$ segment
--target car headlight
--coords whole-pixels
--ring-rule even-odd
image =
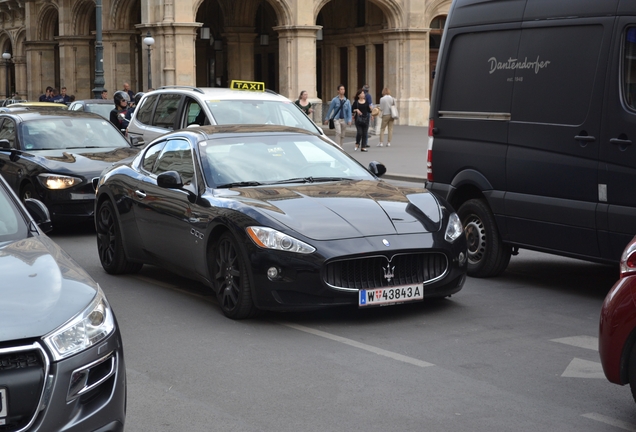
[[[95,298],[85,310],[61,327],[47,335],[43,339],[46,344],[50,349],[56,361],[66,358],[95,345],[104,339],[114,331],[115,327],[114,317],[111,309],[101,289],[100,287]]]
[[[81,183],[82,179],[70,176],[51,174],[38,174],[38,179],[42,185],[48,189],[57,190],[66,189]]]
[[[449,217],[448,223],[445,234],[445,240],[451,243],[453,242],[463,234],[463,227],[461,221],[459,217],[456,213],[452,213]]]
[[[305,254],[313,253],[316,249],[308,244],[273,229],[264,227],[248,227],[246,230],[249,236],[256,245],[262,248],[279,250]]]

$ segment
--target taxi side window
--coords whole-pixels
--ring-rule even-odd
[[[157,99],[157,95],[152,95],[145,98],[140,106],[136,115],[136,120],[143,124],[147,125],[151,124],[152,114],[154,110],[155,103]]]
[[[185,126],[197,125],[201,126],[210,124],[204,110],[198,102],[190,98],[186,98],[186,107],[185,111],[186,117],[186,122]]]
[[[145,171],[149,173],[153,172],[153,168],[158,156],[165,145],[165,142],[160,142],[148,148],[146,152],[142,163],[142,167]]]
[[[12,120],[6,118],[0,127],[0,139],[5,139],[9,141],[11,148],[16,148],[15,143],[15,137],[16,133],[15,124]]]
[[[194,173],[194,165],[192,155],[192,150],[190,144],[187,140],[179,139],[174,139],[167,142],[157,161],[152,173],[158,175],[164,172],[171,171],[175,171],[180,174],[184,185],[191,184]]]
[[[177,94],[162,94],[158,101],[153,120],[153,125],[159,127],[164,128],[169,130],[173,130],[181,96]]]

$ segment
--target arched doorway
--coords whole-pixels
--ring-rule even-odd
[[[217,0],[205,0],[198,9],[196,16],[196,21],[202,23],[196,38],[195,48],[196,70],[196,86],[201,87],[227,87],[228,80],[227,73],[227,68],[225,52],[226,46],[222,36],[225,32],[224,26],[225,20],[222,8]]]
[[[15,79],[14,52],[11,41],[7,33],[1,44],[3,57],[2,57],[0,66],[3,70],[0,75],[3,79],[0,83],[0,89],[2,89],[0,93],[4,98],[9,99],[15,91]],[[3,58],[5,53],[7,53],[9,57],[8,59]]]

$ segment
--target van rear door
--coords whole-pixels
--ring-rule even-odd
[[[611,51],[611,66],[606,93],[605,113],[600,144],[600,159],[598,187],[599,191],[599,240],[601,244],[603,257],[618,261],[625,246],[636,233],[636,194],[633,189],[636,182],[636,16],[620,18],[616,27],[614,40]],[[633,2],[622,2],[629,5],[634,9]]]
[[[598,192],[597,177],[604,84],[614,19],[613,17],[529,21],[524,23],[518,51],[502,61],[515,64],[514,86],[506,163],[507,192],[504,198],[508,240],[515,244],[589,257],[600,257],[596,229],[596,215]]]

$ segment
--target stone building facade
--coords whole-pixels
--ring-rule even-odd
[[[0,0],[0,48],[12,58],[0,67],[0,86],[30,100],[36,100],[47,86],[64,87],[78,99],[91,98],[95,75],[96,1],[102,2],[102,26],[104,85],[111,95],[127,81],[135,91],[147,91],[149,71],[153,87],[172,85],[203,86],[227,86],[232,79],[264,81],[268,87],[294,100],[302,90],[307,90],[312,101],[326,103],[335,96],[337,84],[345,84],[349,99],[363,84],[369,84],[374,101],[379,99],[383,87],[388,87],[397,101],[401,124],[427,125],[432,77],[444,21],[452,0]],[[142,42],[148,32],[156,42],[149,47]]]

